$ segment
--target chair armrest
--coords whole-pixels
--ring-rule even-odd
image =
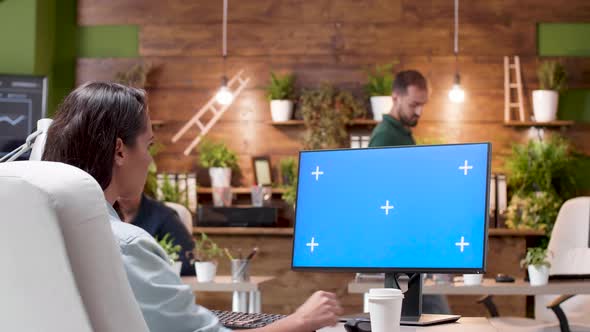
[[[559,320],[560,328],[561,332],[571,332],[567,318],[563,309],[559,306],[564,302],[575,296],[575,295],[562,295],[557,298],[547,305],[547,308],[551,309],[555,314]]]

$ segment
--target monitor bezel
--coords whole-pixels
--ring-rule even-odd
[[[297,202],[298,198],[300,181],[297,181],[294,222],[293,227],[293,232],[291,262],[291,270],[296,271],[319,272],[353,272],[376,273],[389,273],[393,272],[414,273],[465,273],[482,274],[486,272],[487,262],[488,237],[489,217],[489,206],[490,184],[491,168],[492,146],[491,142],[474,142],[472,143],[434,144],[424,145],[410,145],[383,147],[372,147],[356,149],[349,148],[337,149],[311,150],[303,150],[299,152],[298,160],[297,174],[299,178],[300,173],[301,157],[303,153],[327,152],[332,151],[387,149],[420,148],[428,147],[449,146],[482,145],[487,145],[487,153],[486,192],[484,226],[484,243],[481,268],[454,268],[402,267],[332,267],[328,266],[318,267],[303,267],[294,265],[295,240],[297,232]]]

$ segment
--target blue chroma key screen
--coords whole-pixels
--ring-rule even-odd
[[[293,269],[327,269],[413,271],[419,272],[484,271],[487,233],[487,209],[491,144],[487,143],[312,151],[304,151],[300,153],[292,265]]]

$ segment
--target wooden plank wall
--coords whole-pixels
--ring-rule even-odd
[[[454,69],[453,44],[453,2],[446,0],[413,1],[409,0],[315,0],[242,0],[229,2],[228,59],[227,68],[230,75],[243,68],[253,81],[212,131],[210,138],[223,140],[239,153],[242,176],[235,184],[252,185],[251,155],[270,155],[275,166],[280,158],[296,154],[301,145],[302,128],[276,128],[269,124],[270,114],[264,91],[271,70],[296,73],[300,88],[309,88],[325,81],[362,95],[361,85],[366,81],[363,66],[400,60],[396,70],[414,68],[424,72],[432,86],[431,99],[415,132],[417,137],[449,142],[493,141],[493,170],[502,169],[502,159],[512,143],[526,138],[526,131],[503,127],[503,55],[521,55],[527,104],[530,111],[530,90],[536,87],[536,22],[570,22],[590,20],[590,2],[583,0],[574,0],[562,7],[549,0],[501,0],[462,2],[460,10],[460,67],[467,100],[462,106],[452,105],[446,97],[452,82]],[[157,67],[149,83],[151,117],[167,121],[155,133],[165,147],[157,162],[162,171],[193,171],[197,166],[195,155],[186,158],[180,154],[192,139],[188,134],[176,144],[169,142],[172,136],[218,88],[222,71],[221,52],[221,35],[222,1],[202,0],[78,0],[78,21],[80,25],[135,24],[140,25],[140,55]],[[96,59],[80,58],[77,67],[77,83],[95,79],[110,80],[118,70],[129,68],[137,59]],[[569,87],[590,87],[590,58],[566,58],[565,62],[570,76]],[[582,125],[566,131],[584,151],[590,152],[590,129]],[[199,181],[206,184],[208,180],[201,170]]]
[[[223,140],[239,153],[242,176],[235,184],[252,185],[251,155],[270,155],[275,166],[281,157],[295,155],[300,148],[302,128],[278,128],[269,124],[270,114],[264,90],[271,71],[296,73],[298,88],[309,88],[325,81],[350,90],[360,97],[366,78],[363,67],[399,60],[396,69],[418,69],[426,75],[432,87],[430,101],[415,132],[418,138],[452,142],[489,141],[493,143],[493,169],[499,171],[512,143],[526,140],[527,130],[503,127],[503,55],[521,55],[527,104],[530,112],[530,91],[537,86],[535,72],[539,59],[536,55],[536,22],[581,22],[590,20],[590,1],[572,0],[563,5],[550,0],[506,0],[462,1],[460,12],[460,68],[467,99],[463,105],[456,106],[447,101],[447,92],[452,84],[454,70],[453,43],[453,0],[235,0],[229,2],[228,60],[227,67],[229,75],[243,68],[252,82],[212,131],[210,137]],[[157,67],[148,84],[151,118],[165,120],[165,125],[156,129],[156,136],[165,146],[157,161],[160,171],[183,172],[197,170],[196,153],[187,158],[181,154],[192,138],[185,135],[178,144],[170,144],[171,137],[218,88],[222,74],[221,47],[222,0],[78,0],[78,25],[135,24],[140,27],[140,55]],[[344,297],[347,276],[305,274],[305,279],[288,271],[288,252],[281,240],[254,238],[257,244],[264,244],[284,256],[274,269],[264,264],[257,273],[271,272],[286,275],[266,289],[276,295],[262,308],[267,311],[290,312],[306,294],[293,294],[294,287],[308,291],[328,286],[337,279],[336,291]],[[117,71],[129,69],[138,59],[98,59],[80,58],[77,64],[77,84],[91,80],[111,80]],[[590,87],[590,58],[565,58],[564,62],[570,75],[569,87]],[[590,127],[578,125],[564,132],[581,149],[590,154]],[[490,257],[510,256],[511,260],[518,260],[510,248],[524,250],[519,245],[510,243],[491,249]],[[359,300],[348,295],[344,300],[348,310],[358,310]],[[471,302],[455,308],[464,314],[482,314],[470,311]],[[205,185],[209,181],[201,170],[198,181]],[[236,239],[230,237],[221,239],[224,245],[231,245]],[[522,304],[519,309],[505,311],[523,314]]]

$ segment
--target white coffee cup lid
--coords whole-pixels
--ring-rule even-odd
[[[404,297],[403,293],[399,289],[391,288],[373,288],[369,290],[369,296],[372,297]]]

